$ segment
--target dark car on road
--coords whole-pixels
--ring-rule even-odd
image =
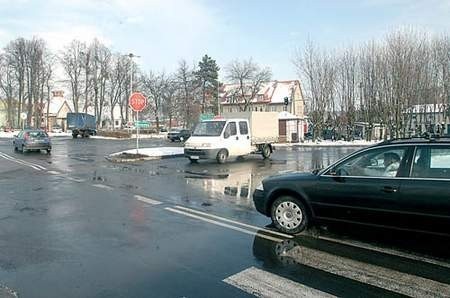
[[[173,142],[176,141],[185,141],[190,138],[191,134],[191,131],[186,129],[182,129],[180,130],[178,129],[174,129],[169,131],[168,136],[167,136],[169,140]]]
[[[19,134],[14,137],[13,143],[15,151],[21,151],[24,153],[28,151],[37,150],[37,151],[44,150],[49,154],[51,152],[52,146],[50,138],[46,132],[42,130],[26,130],[19,131]]]
[[[437,139],[400,139],[387,141],[360,150],[338,161],[325,169],[311,173],[294,173],[275,176],[264,179],[254,192],[253,199],[257,210],[272,219],[274,225],[281,231],[291,234],[299,233],[312,223],[323,222],[331,223],[336,222],[393,228],[401,230],[417,231],[450,236],[450,138],[439,138]]]

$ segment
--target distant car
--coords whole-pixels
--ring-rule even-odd
[[[355,152],[323,170],[311,173],[295,173],[269,177],[256,187],[253,198],[257,211],[270,217],[277,228],[286,233],[295,234],[300,232],[313,222],[340,222],[423,232],[449,236],[450,230],[450,138],[437,138],[435,139],[403,139],[387,141]]]
[[[168,139],[173,142],[176,141],[181,141],[181,142],[185,141],[190,138],[191,134],[191,131],[186,129],[172,129],[168,134]]]
[[[15,151],[22,151],[24,154],[28,151],[36,150],[38,151],[42,150],[46,150],[47,154],[51,152],[52,146],[50,138],[46,132],[42,130],[31,130],[26,129],[21,131],[18,135],[14,137],[13,143]]]
[[[55,133],[62,133],[63,131],[61,126],[57,125],[55,125],[54,127],[53,125],[52,132]]]
[[[167,132],[167,129],[165,127],[161,127],[163,128],[160,128],[160,132]]]

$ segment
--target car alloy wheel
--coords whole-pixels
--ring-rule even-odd
[[[298,233],[302,231],[307,227],[308,219],[304,205],[298,200],[292,197],[288,196],[282,196],[275,200],[272,206],[271,215],[272,220],[275,226],[280,230],[286,233],[290,234],[294,234]]]

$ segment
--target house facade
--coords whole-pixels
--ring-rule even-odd
[[[304,140],[304,135],[307,130],[307,121],[304,113],[305,103],[301,86],[299,80],[290,80],[286,81],[272,81],[262,85],[260,89],[249,105],[246,111],[263,112],[278,112],[279,130],[279,142],[299,142]],[[221,106],[221,113],[231,113],[243,111],[244,103],[235,97],[237,85],[229,84],[224,84],[219,94]]]
[[[262,85],[256,96],[252,100],[247,110],[271,112],[281,112],[285,111],[302,118],[304,117],[304,110],[305,104],[302,89],[299,80],[288,80],[286,81],[271,81]],[[220,100],[221,112],[238,112],[243,110],[243,102],[233,96],[238,86],[233,84],[226,84],[222,86],[219,94]],[[288,105],[285,104],[285,98],[287,98]]]

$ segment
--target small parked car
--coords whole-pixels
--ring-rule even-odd
[[[178,141],[182,142],[185,141],[191,137],[191,131],[186,129],[173,129],[169,131],[168,136],[167,136],[170,141],[175,142],[173,141]]]
[[[63,131],[62,127],[58,125],[54,125],[56,126],[53,126],[52,131],[54,133],[62,133]]]
[[[37,150],[37,151],[44,150],[49,154],[51,153],[52,146],[50,138],[47,133],[43,130],[37,129],[38,130],[28,129],[20,131],[20,133],[14,137],[13,143],[15,151],[20,151],[24,153],[28,151]]]
[[[271,218],[276,228],[288,234],[297,234],[313,223],[324,222],[328,223],[339,222],[422,232],[450,236],[450,138],[422,139],[402,139],[387,141],[360,150],[342,159],[322,170],[311,173],[294,173],[275,176],[264,179],[254,192],[253,197],[256,209],[261,213]]]

